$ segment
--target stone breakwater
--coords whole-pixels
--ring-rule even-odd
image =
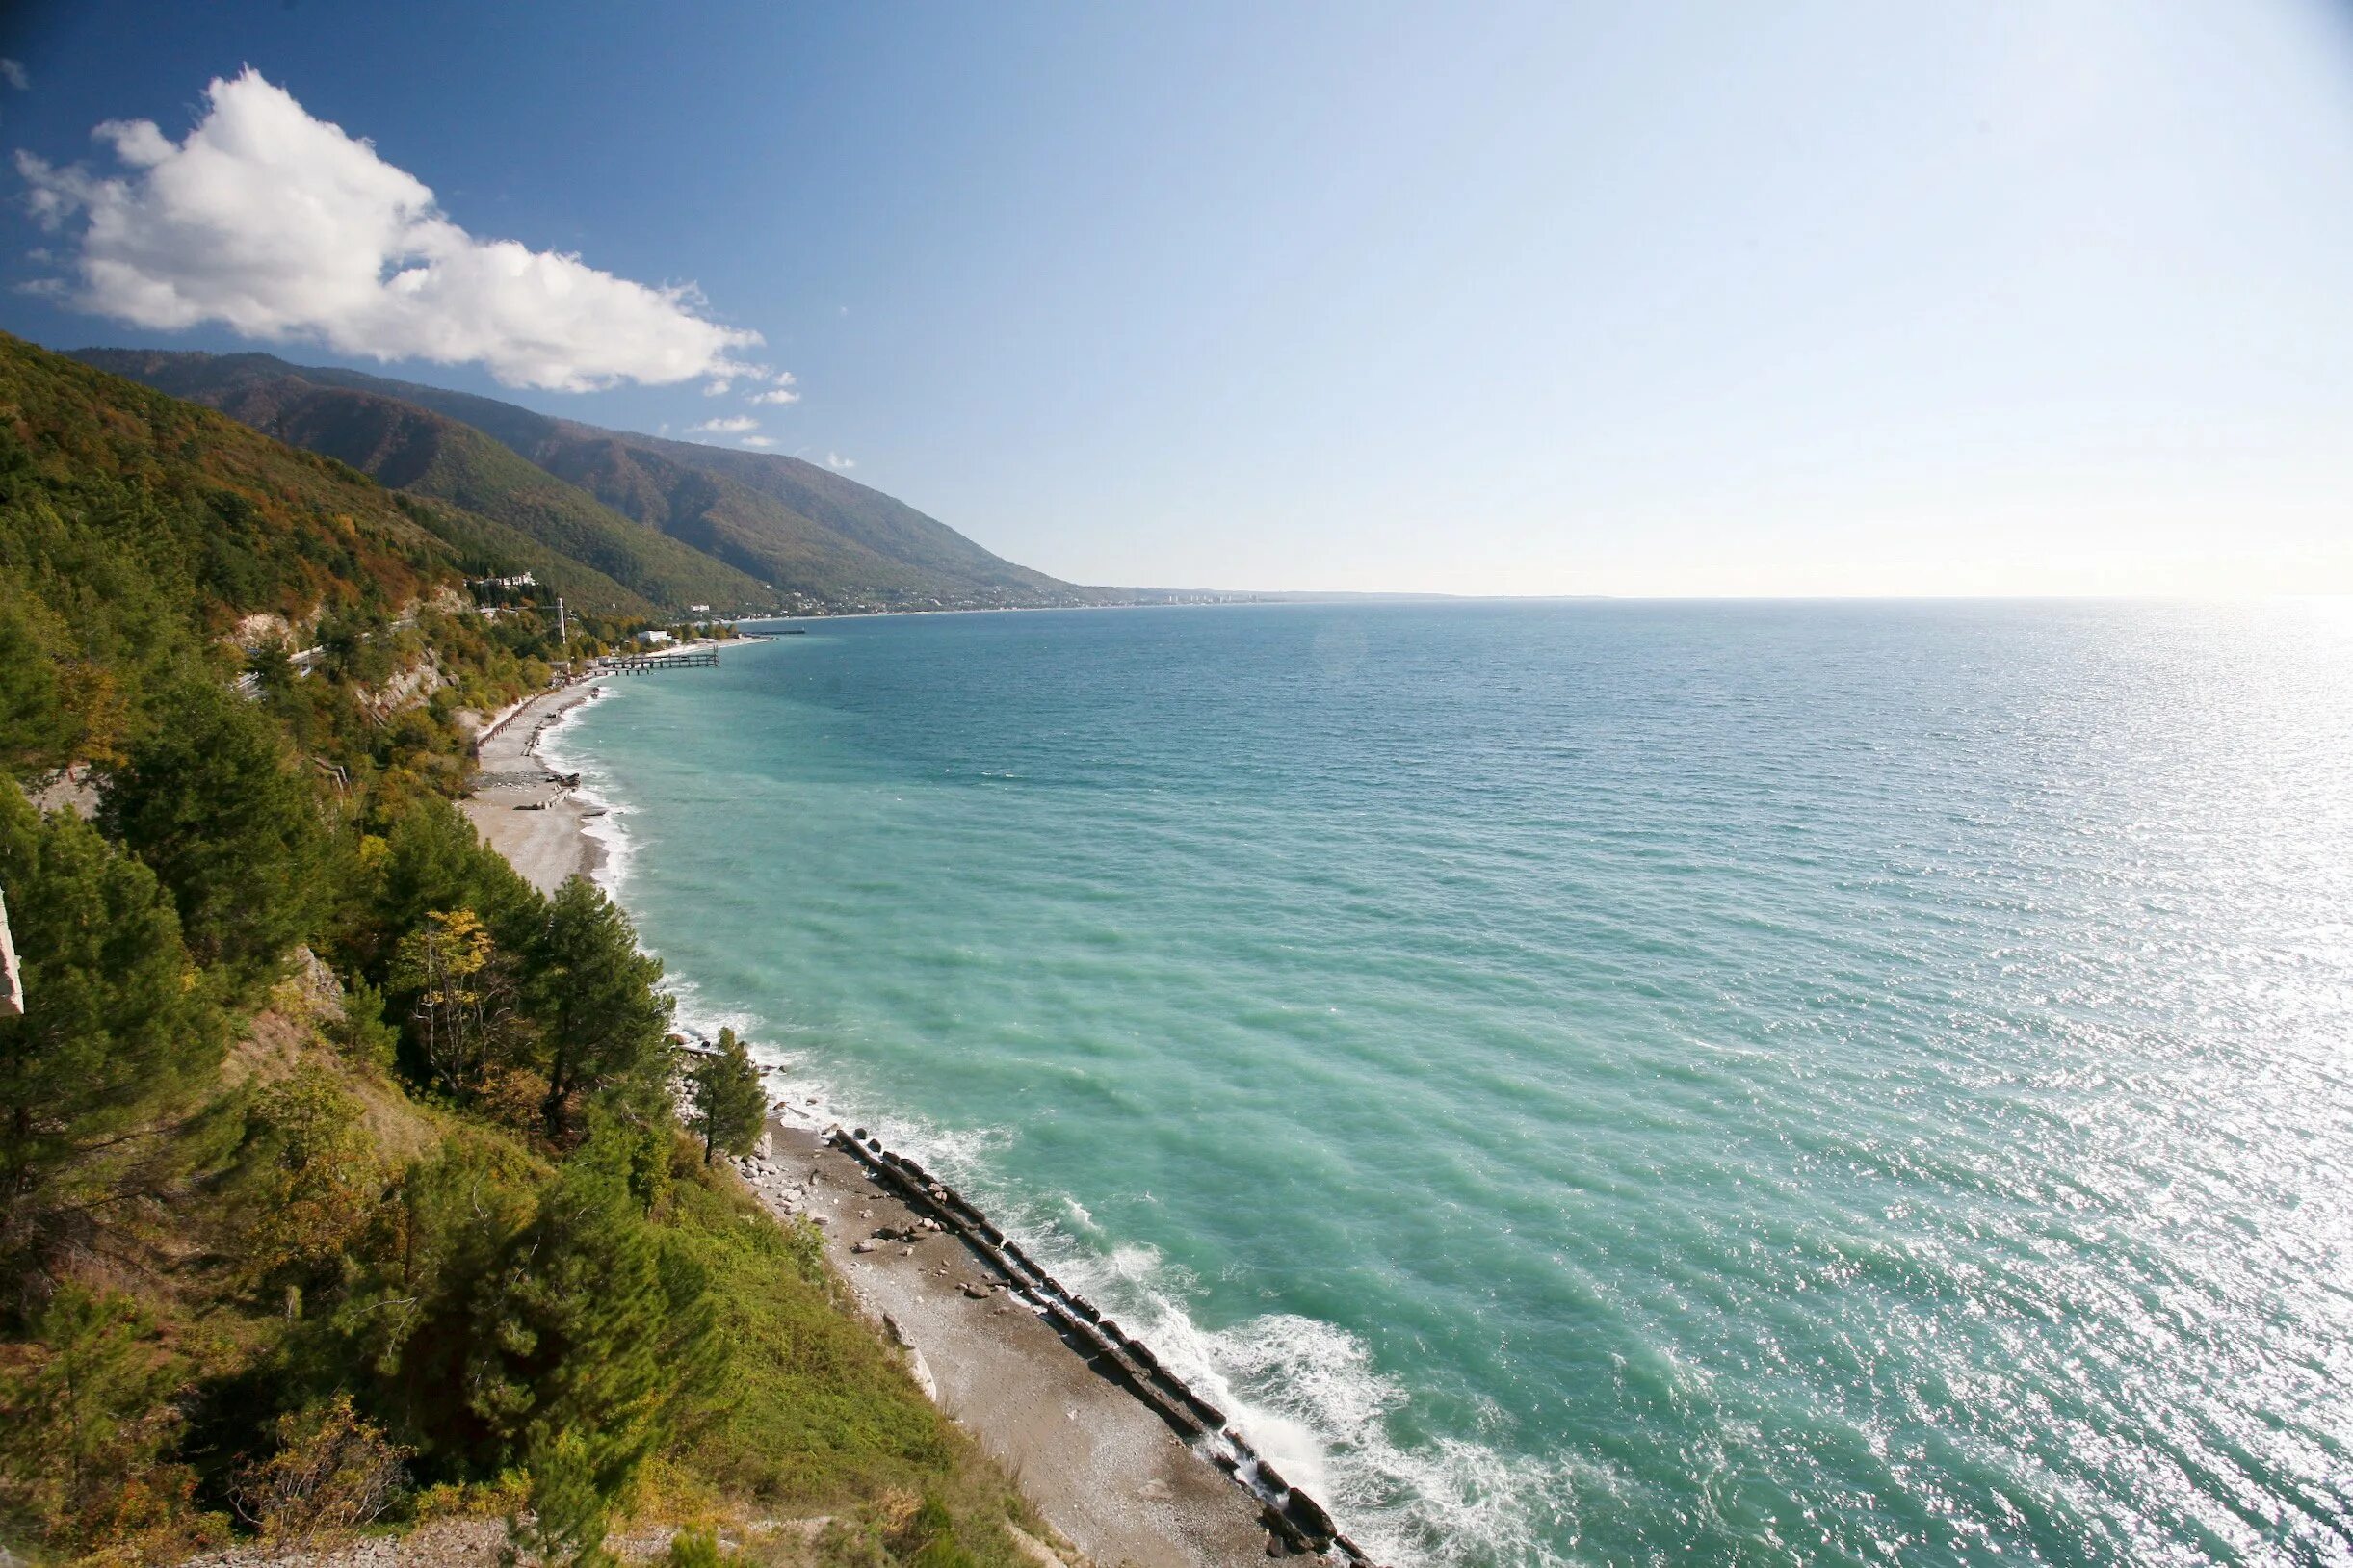
[[[1353,1568],[1377,1568],[1310,1494],[1288,1483],[1228,1423],[1226,1416],[1163,1365],[1150,1348],[1106,1317],[1086,1299],[1067,1290],[973,1205],[911,1158],[888,1151],[863,1128],[846,1131],[836,1126],[827,1135],[833,1145],[858,1162],[871,1177],[911,1209],[957,1238],[1078,1350],[1111,1369],[1125,1387],[1180,1436],[1258,1500],[1268,1534],[1292,1553],[1332,1556]]]

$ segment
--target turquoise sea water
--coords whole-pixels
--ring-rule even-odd
[[[727,655],[722,669],[623,682],[554,738],[615,806],[614,882],[704,1030],[733,1020],[824,1104],[935,1163],[1205,1389],[1364,1541],[1396,1563],[2353,1561],[2353,614],[2339,607],[1590,604],[1161,610],[847,620]]]

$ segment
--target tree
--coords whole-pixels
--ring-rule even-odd
[[[300,1287],[339,1267],[349,1241],[367,1220],[387,1182],[357,1099],[324,1069],[306,1065],[261,1092],[247,1114],[247,1133],[235,1179],[239,1213],[245,1216],[243,1246],[247,1278],[257,1284],[276,1278]]]
[[[43,818],[13,788],[0,784],[0,884],[6,888],[30,1006],[23,1017],[0,1018],[0,1276],[18,1279],[54,1245],[100,1226],[109,1208],[135,1193],[148,1143],[213,1080],[223,1045],[221,1017],[190,966],[171,902],[147,867],[112,849],[94,829],[65,812]]]
[[[609,1568],[614,1559],[604,1548],[613,1500],[600,1480],[591,1443],[587,1435],[571,1428],[550,1427],[536,1433],[526,1458],[529,1510],[509,1520],[510,1555],[547,1564],[570,1564],[577,1568]]]
[[[706,1166],[721,1152],[733,1155],[748,1153],[758,1139],[768,1113],[768,1098],[745,1048],[731,1028],[721,1028],[717,1056],[700,1058],[692,1075],[693,1126],[703,1137]]]
[[[362,948],[389,949],[392,940],[422,926],[431,910],[471,909],[483,918],[497,945],[513,952],[536,940],[545,924],[545,902],[503,858],[484,846],[472,824],[444,799],[428,796],[407,800],[391,816],[382,838],[361,840],[361,862],[353,878],[366,886],[365,908],[355,914],[354,924],[370,928],[355,933]]]
[[[391,675],[397,664],[388,641],[388,624],[382,615],[354,612],[325,614],[314,629],[327,672],[336,679],[363,686],[381,682]]]
[[[586,1144],[551,1182],[533,1224],[511,1246],[497,1294],[477,1319],[487,1326],[469,1376],[476,1410],[513,1435],[531,1477],[536,1523],[521,1540],[544,1559],[600,1563],[606,1518],[648,1458],[667,1437],[684,1403],[704,1392],[713,1329],[700,1270],[669,1267],[631,1190],[629,1133],[598,1118]]]
[[[149,864],[175,898],[187,945],[202,962],[226,965],[244,981],[259,980],[309,931],[319,903],[313,877],[325,835],[309,783],[294,771],[281,736],[264,716],[217,682],[188,678],[168,689],[156,707],[154,727],[104,783],[99,823]]]
[[[493,1015],[494,948],[489,933],[470,909],[429,912],[424,927],[402,940],[393,965],[392,981],[398,988],[415,993],[413,1036],[430,1071],[453,1095],[474,1085],[486,1059]]]
[[[652,989],[664,973],[660,961],[639,951],[627,917],[585,877],[568,878],[549,903],[547,920],[536,954],[537,968],[531,1007],[541,1028],[549,1089],[542,1110],[550,1137],[562,1137],[568,1102],[576,1094],[631,1080],[661,1083],[668,1058],[666,1036],[674,1002]]]
[[[284,641],[272,640],[248,648],[246,657],[246,672],[253,676],[261,692],[275,697],[294,689],[298,676],[291,655]]]
[[[34,1340],[0,1363],[0,1500],[9,1514],[33,1525],[53,1545],[76,1555],[103,1543],[124,1548],[127,1560],[175,1560],[222,1532],[219,1520],[198,1514],[189,1502],[195,1477],[183,1467],[158,1462],[181,1423],[170,1398],[181,1383],[181,1368],[156,1344],[152,1323],[128,1297],[69,1285],[59,1291],[34,1321]]]
[[[512,1141],[461,1132],[404,1171],[398,1189],[353,1248],[360,1278],[331,1321],[347,1345],[351,1365],[368,1367],[376,1381],[377,1403],[394,1414],[396,1429],[442,1479],[492,1473],[509,1459],[510,1429],[476,1398],[478,1378],[498,1369],[482,1347],[482,1337],[495,1325],[485,1307],[536,1214],[539,1172]]]
[[[345,989],[340,1015],[328,1023],[325,1032],[347,1060],[375,1070],[388,1072],[396,1063],[399,1031],[385,1019],[383,992],[354,976]]]
[[[59,767],[69,761],[76,729],[50,653],[32,621],[10,597],[0,596],[0,774],[30,773]]]

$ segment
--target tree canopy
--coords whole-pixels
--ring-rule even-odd
[[[150,866],[175,898],[185,941],[199,960],[251,976],[264,973],[311,931],[323,904],[317,878],[326,836],[311,784],[297,774],[281,732],[233,692],[215,682],[189,677],[159,693],[156,723],[104,782],[100,824]]]
[[[0,886],[5,886],[28,1000],[24,1016],[0,1018],[0,1273],[14,1281],[57,1246],[87,1244],[139,1190],[124,1180],[153,1155],[157,1135],[207,1086],[223,1046],[223,1021],[183,947],[177,915],[153,873],[70,814],[39,815],[13,788],[0,786]]]
[[[757,1141],[768,1114],[769,1101],[757,1068],[733,1028],[721,1027],[717,1055],[699,1058],[691,1077],[693,1128],[702,1135],[706,1165],[721,1153],[736,1155],[748,1153]]]
[[[548,1084],[543,1109],[549,1136],[562,1136],[570,1103],[579,1093],[631,1081],[652,1085],[667,1082],[669,1055],[666,1039],[672,1009],[671,998],[653,990],[663,975],[661,961],[640,951],[627,918],[601,890],[582,876],[569,877],[549,902],[546,925],[537,948],[534,994],[542,1028],[542,1068]]]

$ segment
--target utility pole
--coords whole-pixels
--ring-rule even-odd
[[[560,653],[568,668],[570,661],[568,655],[568,626],[563,597],[559,595],[558,603],[559,616],[559,643]]]

